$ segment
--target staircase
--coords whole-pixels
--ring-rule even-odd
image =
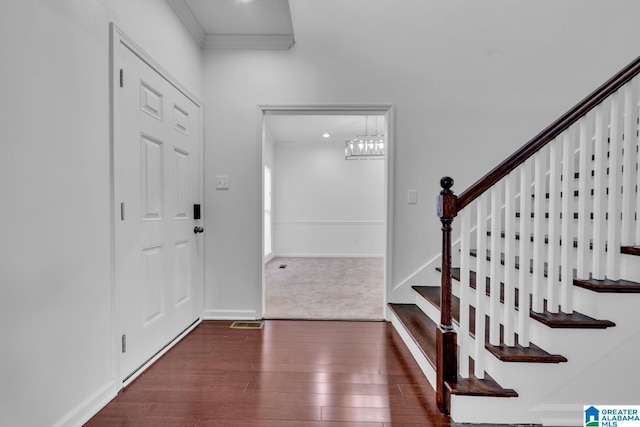
[[[453,179],[444,177],[437,210],[443,226],[441,286],[413,286],[414,300],[403,304],[389,304],[391,320],[436,391],[439,408],[456,422],[469,423],[583,425],[583,404],[638,404],[640,373],[635,367],[640,355],[640,193],[640,61],[639,57],[458,197],[452,192]],[[452,230],[456,228],[456,242],[452,245]]]

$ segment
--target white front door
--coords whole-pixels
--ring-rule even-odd
[[[200,204],[202,174],[200,166],[201,146],[200,107],[122,43],[115,47],[114,118],[114,198],[117,211],[115,220],[117,304],[119,330],[123,341],[120,365],[120,378],[125,380],[199,318],[202,300],[202,238],[195,228],[201,226],[201,221],[194,219],[194,204]]]

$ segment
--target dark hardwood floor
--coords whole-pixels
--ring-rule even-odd
[[[440,414],[435,406],[435,394],[392,326],[384,322],[280,321],[267,321],[262,330],[229,329],[230,321],[205,321],[131,384],[85,425],[90,426],[166,426],[283,427],[316,426],[383,427],[450,426],[449,418]]]

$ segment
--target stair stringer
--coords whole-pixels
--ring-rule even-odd
[[[609,349],[609,351],[593,364],[584,368],[568,381],[546,396],[546,401],[533,408],[542,414],[543,425],[581,425],[583,412],[583,405],[637,405],[637,385],[640,381],[640,372],[632,368],[637,361],[637,353],[640,346],[640,328],[633,335],[626,338],[617,346]],[[613,371],[602,369],[602,366],[616,366],[625,368]],[[589,397],[580,397],[580,390],[590,390]],[[592,393],[595,387],[597,393]]]
[[[437,254],[426,263],[420,267],[409,276],[393,287],[391,290],[388,302],[397,303],[405,303],[413,300],[413,294],[415,293],[412,288],[414,286],[430,286],[434,283],[440,283],[440,273],[436,270],[442,266],[442,259],[441,254]],[[452,262],[459,265],[459,253],[460,239],[456,239],[452,244]]]
[[[404,303],[413,299],[414,290],[411,288],[417,284],[434,283],[438,283],[441,274],[436,271],[436,268],[441,266],[441,255],[438,254],[405,279],[391,289],[390,295],[388,301],[394,303]]]
[[[640,373],[631,372],[625,377],[619,372],[608,376],[606,366],[632,367],[637,359],[637,350],[640,346],[640,328],[633,318],[640,301],[640,294],[601,294],[577,288],[575,293],[581,296],[584,308],[591,307],[585,314],[614,321],[617,327],[605,329],[566,329],[550,328],[530,318],[531,326],[531,340],[549,352],[567,357],[568,362],[559,364],[502,362],[485,350],[486,372],[504,387],[515,389],[519,396],[511,399],[487,397],[451,395],[451,417],[455,422],[468,423],[498,423],[515,424],[530,423],[546,425],[580,425],[583,405],[600,404],[633,404],[628,397],[637,394],[636,384],[640,383]],[[414,302],[435,322],[439,322],[439,310],[419,295]],[[600,377],[596,385],[585,383],[584,374],[595,370]]]
[[[640,328],[619,328],[627,330],[612,335],[613,328],[606,330],[574,330],[578,340],[588,337],[601,346],[599,351],[592,352],[593,346],[576,346],[570,351],[571,344],[567,342],[565,352],[568,362],[560,364],[506,363],[493,358],[487,367],[487,372],[503,386],[514,388],[520,397],[497,402],[495,398],[478,400],[474,397],[452,396],[451,411],[452,419],[457,422],[479,422],[516,424],[531,423],[556,426],[565,425],[572,426],[581,425],[584,405],[613,404],[635,404],[634,400],[637,395],[637,385],[640,381],[640,372],[634,369],[640,344]],[[607,367],[621,367],[621,369],[607,369]]]
[[[622,278],[627,278],[634,281],[640,281],[640,258],[636,255],[620,254],[620,270]]]

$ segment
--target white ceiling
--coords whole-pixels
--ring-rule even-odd
[[[289,0],[167,0],[200,45],[205,48],[276,49],[288,49],[294,42],[292,21]],[[384,116],[342,115],[321,115],[299,114],[297,115],[267,115],[265,120],[267,130],[276,143],[285,143],[344,142],[366,133],[373,134],[378,133],[383,134],[385,129]],[[323,133],[330,133],[330,138],[323,138]]]
[[[276,143],[305,143],[328,142],[338,142],[342,143],[366,132],[373,135],[377,129],[378,133],[383,134],[385,130],[385,116],[339,115],[267,115],[265,119],[265,127]],[[322,136],[325,132],[330,134],[329,139]]]
[[[186,0],[186,3],[193,12],[204,31],[209,34],[252,34],[256,35],[267,34],[292,34],[293,30],[288,2],[287,0],[259,0],[252,3],[243,3],[236,0]]]
[[[182,21],[200,45],[204,48],[263,49],[287,49],[293,45],[294,39],[292,19],[288,0],[167,0]]]

